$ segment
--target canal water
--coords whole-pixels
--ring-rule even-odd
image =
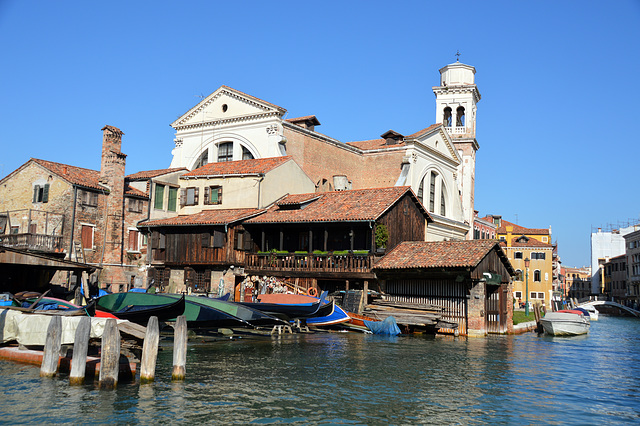
[[[92,384],[71,388],[65,376],[41,380],[38,368],[0,360],[0,423],[21,424],[165,424],[178,422],[192,424],[337,424],[341,425],[416,424],[621,424],[640,422],[640,319],[602,317],[592,324],[589,336],[557,338],[529,333],[516,336],[490,336],[486,338],[465,338],[414,336],[384,337],[351,333],[328,333],[189,344],[186,381],[177,384],[170,381],[172,351],[170,345],[160,352],[156,383],[141,386],[137,383],[121,384],[116,390],[100,391]]]

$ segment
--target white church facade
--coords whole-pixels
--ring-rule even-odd
[[[476,106],[481,97],[475,84],[475,67],[456,62],[440,69],[440,85],[433,88],[436,99],[436,123],[406,136],[391,129],[383,133],[379,139],[349,142],[343,142],[317,132],[315,128],[321,124],[316,116],[285,119],[286,109],[223,85],[171,124],[175,131],[175,146],[170,168],[185,167],[192,170],[209,163],[286,156],[291,156],[313,182],[318,192],[338,190],[387,187],[409,185],[435,220],[430,223],[426,234],[429,241],[457,239],[471,239],[474,213],[475,156],[479,146],[476,140]]]

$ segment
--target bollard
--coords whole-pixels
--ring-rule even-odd
[[[172,380],[184,380],[185,376],[186,355],[187,343],[187,328],[186,319],[184,315],[177,316],[174,332],[174,340],[173,361]]]
[[[99,387],[102,389],[111,389],[117,387],[119,369],[120,347],[120,334],[118,329],[116,320],[110,317],[106,322],[102,338],[101,349],[101,356],[99,378]]]
[[[48,326],[43,355],[40,374],[41,377],[52,377],[56,375],[58,370],[59,358],[61,346],[62,321],[60,316],[53,316]]]
[[[154,382],[154,379],[158,349],[159,335],[158,317],[152,315],[149,319],[143,344],[143,348],[141,362],[141,366],[140,383]]]
[[[91,328],[91,318],[87,316],[81,318],[76,329],[70,375],[69,379],[70,385],[80,385],[84,383],[88,348]]]

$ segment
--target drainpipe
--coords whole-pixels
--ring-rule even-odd
[[[261,208],[261,183],[264,179],[264,175],[261,175],[260,179],[257,180],[258,184],[258,195],[257,204],[257,208]]]
[[[69,260],[71,260],[71,255],[73,251],[74,234],[75,230],[75,219],[77,200],[77,186],[73,184],[73,197],[74,197],[72,213],[71,224],[70,242],[69,251]]]

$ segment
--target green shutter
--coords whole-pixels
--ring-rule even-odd
[[[164,185],[156,184],[155,185],[155,193],[154,208],[157,209],[162,210],[163,208],[164,194]]]
[[[49,190],[50,184],[49,185],[48,183],[44,185],[43,196],[42,202],[45,203],[49,202],[48,201]]]
[[[170,211],[175,212],[177,208],[177,200],[178,188],[174,187],[169,187],[168,200],[168,211]]]

